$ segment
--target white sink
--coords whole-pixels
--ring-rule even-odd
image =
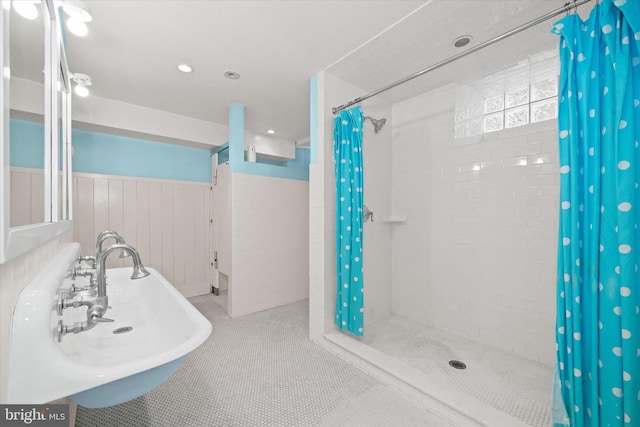
[[[41,274],[19,295],[13,316],[9,387],[9,403],[38,404],[69,396],[79,404],[89,407],[111,406],[131,399],[146,393],[168,379],[179,366],[185,356],[205,341],[211,332],[211,324],[163,277],[154,269],[149,268],[150,276],[136,280],[129,279],[133,268],[107,269],[107,292],[110,307],[104,317],[115,320],[111,323],[100,323],[90,330],[75,334],[66,334],[59,343],[54,334],[59,319],[71,327],[75,321],[86,321],[86,307],[66,309],[61,318],[54,312],[57,289],[71,286],[71,280],[63,277],[80,252],[77,242],[66,246]],[[86,278],[78,278],[75,285],[81,285]]]

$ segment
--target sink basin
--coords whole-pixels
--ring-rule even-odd
[[[54,334],[59,318],[67,325],[86,320],[86,307],[66,309],[60,318],[55,311],[56,294],[60,288],[71,287],[72,281],[64,276],[80,252],[79,244],[66,245],[44,271],[20,293],[16,304],[13,319],[9,387],[9,403],[44,403],[68,396],[81,405],[89,407],[111,406],[132,399],[148,392],[166,380],[180,365],[185,356],[205,341],[211,332],[211,324],[156,270],[149,268],[150,276],[136,280],[129,279],[132,267],[107,270],[107,292],[110,307],[104,316],[115,322],[97,324],[93,329],[76,334],[66,334],[59,343]],[[89,279],[79,277],[75,280],[76,286],[81,286]]]

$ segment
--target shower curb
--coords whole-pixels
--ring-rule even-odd
[[[529,427],[529,425],[498,410],[486,404],[461,393],[455,393],[430,386],[428,377],[423,373],[383,353],[339,332],[323,334],[322,340],[312,340],[316,343],[389,386],[420,405],[429,412],[442,418],[453,426],[460,427]]]

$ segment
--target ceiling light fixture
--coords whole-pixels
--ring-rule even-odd
[[[36,0],[27,0],[25,1],[16,1],[12,2],[13,7],[18,14],[23,17],[30,20],[36,19],[38,16],[38,10],[36,6]]]
[[[177,67],[180,71],[185,73],[189,73],[193,72],[193,67],[187,64],[179,64]]]
[[[82,37],[86,36],[88,33],[88,28],[85,22],[79,19],[71,17],[67,21],[67,27],[71,33],[77,36]]]
[[[273,129],[268,129],[267,132],[269,134],[274,134],[277,132]]]
[[[240,74],[236,72],[232,71],[226,71],[224,74],[225,77],[232,80],[237,80],[240,78]]]
[[[466,46],[472,39],[472,37],[468,35],[464,35],[457,38],[453,41],[453,46],[457,48],[460,48]]]
[[[62,7],[66,14],[73,18],[77,18],[85,22],[92,22],[92,16],[87,5],[83,1],[77,0],[64,0]]]
[[[76,89],[75,87],[75,92],[78,96],[85,97],[89,96],[89,91],[87,87],[93,84],[92,83],[90,76],[80,73],[74,73],[71,79],[77,83]]]
[[[70,32],[78,36],[83,37],[88,34],[88,28],[86,23],[92,21],[92,16],[88,8],[85,3],[79,0],[64,0],[62,7],[63,10],[69,17],[67,21],[67,27]]]

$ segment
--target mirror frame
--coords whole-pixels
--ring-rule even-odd
[[[63,85],[70,89],[70,75],[66,61],[62,32],[56,7],[53,0],[42,0],[45,26],[45,103],[44,107],[45,125],[45,136],[44,140],[45,150],[45,216],[45,223],[10,228],[10,146],[9,142],[10,110],[10,29],[11,0],[2,0],[0,11],[0,68],[2,72],[2,82],[0,86],[0,235],[0,265],[73,229],[72,212],[70,201],[72,177],[71,158],[71,91],[58,90],[58,69],[62,70]],[[63,194],[67,199],[60,200],[59,194],[60,144],[60,133],[58,115],[58,97],[62,97],[63,147],[63,165],[62,184]],[[60,219],[60,202],[63,207],[63,216],[69,219]]]

